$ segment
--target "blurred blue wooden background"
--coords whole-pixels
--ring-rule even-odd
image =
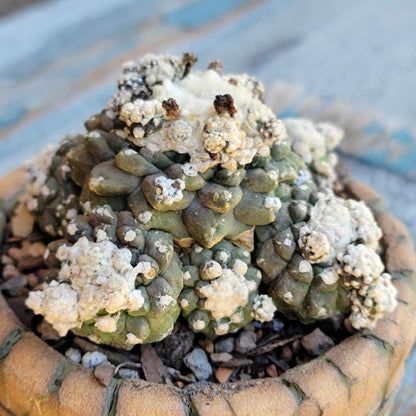
[[[19,10],[0,19],[0,177],[12,171],[50,142],[56,142],[66,134],[82,131],[83,120],[103,107],[113,92],[116,77],[121,63],[149,52],[193,52],[199,55],[199,67],[204,69],[210,60],[221,59],[227,72],[248,72],[260,78],[268,88],[266,99],[279,116],[301,116],[335,121],[346,129],[348,138],[342,146],[343,157],[352,165],[357,176],[377,189],[387,201],[390,210],[410,227],[416,238],[416,0],[312,0],[87,0],[47,0]],[[415,385],[416,353],[406,376],[405,387]]]

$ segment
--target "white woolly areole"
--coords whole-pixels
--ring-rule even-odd
[[[25,162],[25,177],[26,181],[25,183],[27,193],[24,198],[25,205],[30,212],[35,211],[38,207],[38,198],[43,197],[47,197],[49,193],[49,188],[47,188],[46,183],[48,176],[48,171],[52,163],[52,160],[58,148],[58,145],[49,145],[41,151],[41,153],[34,158]],[[52,226],[51,234],[54,234],[54,230]],[[65,167],[69,169],[69,165]]]
[[[272,320],[277,309],[273,302],[272,298],[267,295],[263,294],[261,295],[257,295],[254,301],[253,305],[251,309],[251,316],[256,320],[261,322],[270,321]]]
[[[170,179],[163,176],[160,176],[155,179],[155,198],[156,200],[165,204],[170,205],[183,199],[183,195],[182,191],[185,187],[185,182],[180,179]]]
[[[306,225],[301,228],[299,241],[298,243],[304,254],[312,263],[318,263],[324,261],[333,261],[339,252],[343,253],[346,245],[353,240],[353,231],[351,221],[348,210],[341,199],[328,192],[328,194],[320,194],[318,200],[311,210],[310,218]]]
[[[119,318],[118,314],[114,315],[115,316],[110,315],[99,317],[96,321],[95,326],[100,330],[104,332],[111,333],[112,333],[116,332],[117,328],[117,322]]]
[[[359,203],[352,200],[345,200],[334,195],[331,190],[325,188],[325,191],[318,194],[318,200],[311,210],[309,219],[305,226],[301,227],[298,243],[305,257],[309,259],[312,263],[328,262],[332,262],[338,257],[344,254],[348,245],[360,239],[365,245],[374,250],[378,248],[378,241],[381,235],[380,230],[371,212],[363,202]],[[362,218],[359,213],[363,213]]]
[[[237,164],[244,165],[250,163],[256,154],[265,156],[270,154],[270,146],[286,139],[284,124],[276,118],[272,110],[262,103],[259,97],[263,88],[261,84],[246,75],[223,75],[214,70],[200,71],[192,71],[181,79],[175,76],[181,63],[179,58],[167,55],[163,56],[147,55],[136,64],[129,64],[145,75],[146,82],[151,85],[152,95],[148,100],[138,99],[130,103],[131,95],[128,91],[119,91],[116,102],[122,103],[120,117],[130,129],[126,130],[128,139],[140,146],[145,146],[154,151],[173,151],[190,154],[190,163],[196,166],[198,171],[202,172],[212,166],[219,164],[228,169],[237,169]],[[162,127],[145,136],[145,126],[151,121],[157,127],[165,114],[162,102],[172,97],[178,105],[181,112],[180,118],[176,120],[165,120]],[[217,114],[213,105],[216,95],[232,95],[237,113],[233,116],[227,113]],[[134,72],[123,74],[123,80],[134,76]],[[218,154],[215,158],[211,157],[212,153]]]
[[[227,323],[220,323],[215,329],[215,334],[220,336],[223,335],[227,334],[229,331],[229,324]]]
[[[53,157],[58,147],[59,146],[53,145],[49,145],[43,149],[39,155],[25,163],[26,171],[26,189],[29,195],[34,197],[38,197],[42,195],[42,190],[44,190],[45,184],[48,177],[48,170],[51,165]]]
[[[139,214],[138,218],[141,223],[146,224],[152,219],[153,215],[154,214],[150,211],[144,211]]]
[[[220,319],[225,317],[229,317],[235,312],[237,308],[246,306],[248,302],[250,291],[253,290],[252,284],[254,282],[246,280],[244,276],[237,274],[234,270],[228,269],[223,269],[221,276],[214,280],[208,285],[204,286],[200,289],[201,294],[206,298],[204,309],[210,311],[214,319]]]
[[[332,285],[336,283],[339,279],[340,276],[334,268],[325,268],[319,275],[324,283],[327,285]]]
[[[377,250],[382,233],[381,229],[375,221],[371,211],[363,201],[358,201],[349,199],[345,201],[345,205],[348,209],[353,222],[357,239],[361,240],[366,246],[374,250]]]
[[[278,211],[281,207],[281,202],[279,198],[277,197],[267,197],[265,198],[265,202],[264,204],[267,209],[269,209],[274,212]]]
[[[336,154],[331,152],[343,139],[344,133],[342,129],[330,123],[314,123],[310,120],[298,118],[288,118],[283,121],[294,152],[303,158],[306,164],[314,163],[314,169],[326,178],[325,185],[330,186],[336,177],[334,168],[338,160]],[[326,154],[327,156],[324,160],[322,159]]]
[[[127,333],[126,335],[126,339],[127,343],[133,345],[142,344],[143,342],[143,340],[137,337],[135,334],[131,333]]]
[[[86,237],[82,237],[72,246],[63,245],[59,247],[56,256],[62,263],[58,277],[59,281],[53,281],[44,285],[42,291],[34,291],[29,294],[26,304],[38,314],[44,315],[46,320],[63,336],[72,328],[81,327],[83,322],[92,319],[97,319],[97,327],[105,332],[114,332],[116,321],[111,316],[97,317],[98,312],[104,310],[111,314],[115,314],[122,310],[138,310],[144,305],[144,299],[141,291],[135,289],[135,278],[140,273],[151,273],[148,262],[139,263],[134,267],[130,264],[131,252],[124,248],[120,249],[110,241],[104,232],[98,231],[97,242],[90,242]]]
[[[196,166],[190,163],[186,163],[182,165],[181,164],[181,169],[186,176],[191,177],[195,177],[198,175],[198,171]]]

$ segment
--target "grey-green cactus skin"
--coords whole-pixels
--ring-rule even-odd
[[[251,163],[230,170],[217,165],[198,172],[186,167],[190,157],[185,153],[153,151],[135,144],[138,130],[145,138],[151,136],[162,127],[173,126],[177,118],[175,111],[156,109],[150,119],[139,122],[137,116],[131,117],[124,107],[139,99],[144,103],[152,98],[152,92],[163,80],[170,79],[173,83],[187,76],[196,60],[192,54],[184,54],[182,59],[173,56],[157,57],[150,56],[139,64],[129,63],[124,66],[122,77],[118,80],[117,91],[106,109],[88,119],[85,124],[88,133],[66,138],[53,156],[43,187],[47,192],[40,192],[34,204],[29,204],[29,208],[37,218],[42,230],[53,236],[63,236],[68,222],[67,213],[85,214],[96,206],[109,205],[116,211],[130,210],[138,221],[147,229],[157,229],[170,232],[178,246],[188,247],[195,241],[208,248],[226,239],[253,249],[253,240],[249,236],[254,226],[267,225],[275,220],[277,207],[270,198],[278,197],[280,190],[279,185],[293,182],[305,165],[301,157],[292,151],[288,142],[283,139],[272,141],[271,137],[276,134],[274,123],[263,119],[254,120],[252,135],[257,135],[257,139],[271,142],[269,155],[255,156]],[[261,87],[255,79],[249,77],[241,78],[229,78],[229,83],[243,85],[255,99],[261,98]],[[178,189],[177,199],[161,198],[161,187],[156,183],[165,177],[165,187]],[[213,99],[213,113],[222,114]],[[220,153],[211,153],[212,160],[218,158]]]
[[[277,220],[270,225],[256,228],[256,235],[258,242],[258,248],[256,252],[256,264],[263,272],[263,282],[267,284],[269,292],[278,310],[291,319],[298,319],[304,323],[309,323],[332,316],[339,312],[348,313],[350,306],[349,291],[342,286],[341,280],[331,285],[325,284],[320,275],[326,268],[326,264],[311,264],[302,254],[298,245],[299,231],[309,218],[309,213],[317,198],[316,193],[318,188],[316,183],[310,179],[303,182],[299,181],[285,189],[285,196],[281,195],[282,205]]]
[[[83,141],[83,135],[66,136],[58,148],[51,157],[50,163],[47,168],[46,175],[42,188],[36,195],[32,196],[32,204],[28,204],[28,208],[36,219],[41,230],[54,237],[64,236],[65,228],[72,216],[80,211],[79,200],[80,187],[71,178],[71,170],[68,164],[71,150]],[[38,180],[37,173],[32,171],[29,165],[27,174],[29,183]],[[88,159],[90,155],[84,154],[81,159]]]
[[[202,332],[209,336],[213,337],[236,331],[244,326],[253,319],[251,313],[251,308],[261,280],[261,272],[251,265],[251,256],[249,251],[223,240],[210,249],[204,248],[197,244],[193,245],[187,254],[182,255],[182,260],[184,275],[184,289],[179,298],[183,316],[187,319],[191,329],[196,332]],[[221,294],[228,289],[234,293],[228,293],[228,299],[222,299]]]
[[[46,260],[52,276],[57,273],[61,265],[55,254],[60,245],[74,243],[83,236],[94,242],[99,231],[104,231],[112,242],[121,248],[128,248],[132,253],[131,265],[136,266],[140,261],[151,265],[150,270],[143,274],[139,273],[136,278],[135,288],[140,290],[145,302],[139,310],[131,311],[122,310],[118,313],[117,330],[110,333],[102,331],[95,326],[96,319],[92,319],[83,323],[82,328],[75,328],[71,331],[77,334],[90,337],[95,341],[127,349],[132,348],[135,343],[128,341],[128,334],[133,334],[137,339],[137,343],[147,343],[159,341],[165,337],[171,332],[180,312],[178,299],[183,287],[183,274],[179,257],[175,251],[172,236],[168,233],[158,230],[147,231],[136,221],[131,212],[127,211],[115,212],[108,204],[94,208],[89,215],[79,215],[70,221],[64,239],[54,241],[48,245],[49,254]],[[102,311],[97,318],[108,315],[107,311]]]
[[[235,171],[214,167],[203,173],[186,174],[183,155],[173,152],[152,153],[148,149],[135,146],[124,138],[121,130],[108,132],[98,128],[82,136],[70,137],[66,139],[53,157],[46,184],[50,191],[47,196],[39,195],[36,206],[30,210],[36,217],[41,229],[53,236],[62,236],[69,221],[68,212],[85,213],[97,206],[108,205],[118,212],[129,209],[146,230],[157,229],[170,232],[178,246],[187,247],[194,241],[208,248],[225,239],[253,248],[253,241],[248,241],[245,237],[254,226],[267,225],[276,219],[277,208],[268,207],[266,199],[281,196],[285,185],[293,182],[304,165],[301,158],[288,149],[273,149],[270,157],[255,158],[252,163]],[[161,177],[173,186],[183,187],[180,200],[176,202],[158,200],[160,190],[156,183]],[[116,150],[121,149],[116,153],[112,151],[110,145]],[[116,139],[117,145],[112,144]]]

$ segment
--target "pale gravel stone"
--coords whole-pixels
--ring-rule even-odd
[[[68,348],[65,353],[65,357],[69,359],[71,361],[75,363],[79,363],[81,360],[81,353],[78,349],[74,348]]]
[[[318,328],[307,335],[303,336],[301,342],[302,345],[308,353],[314,356],[318,356],[323,354],[327,351],[334,346],[333,340],[324,333]]]
[[[95,352],[88,352],[83,355],[82,360],[82,364],[87,368],[93,368],[103,363],[107,360],[107,356],[104,354],[98,351],[93,351]]]
[[[245,354],[250,351],[256,348],[257,344],[256,343],[256,336],[254,332],[251,332],[243,330],[237,337],[235,343],[235,350],[240,353]]]
[[[204,350],[200,348],[195,348],[189,353],[184,357],[184,362],[187,367],[191,370],[198,380],[205,380],[209,378],[212,374],[212,369],[211,365],[208,360],[208,358]]]
[[[120,377],[120,378],[127,379],[140,379],[139,372],[136,370],[125,368],[120,368],[117,373]]]

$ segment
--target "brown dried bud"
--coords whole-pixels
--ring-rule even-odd
[[[185,52],[183,55],[182,62],[184,65],[184,73],[183,71],[182,79],[186,77],[189,73],[192,67],[194,66],[198,59],[195,54]]]
[[[169,98],[168,100],[164,100],[162,103],[162,107],[165,109],[166,113],[166,118],[171,119],[177,119],[181,117],[181,111],[177,103],[174,98]]]
[[[238,81],[233,78],[230,78],[228,82],[229,82],[229,84],[237,86],[235,85],[238,85]]]
[[[208,152],[209,155],[212,160],[219,160],[221,157],[220,153],[216,153]]]
[[[223,73],[223,69],[224,67],[222,61],[216,60],[215,61],[211,61],[208,66],[208,69],[211,69],[215,71],[219,74],[222,75]]]
[[[229,94],[225,94],[223,95],[216,95],[214,102],[214,105],[216,112],[220,115],[225,112],[228,112],[231,117],[234,117],[237,111],[234,105],[233,99],[231,95]]]

